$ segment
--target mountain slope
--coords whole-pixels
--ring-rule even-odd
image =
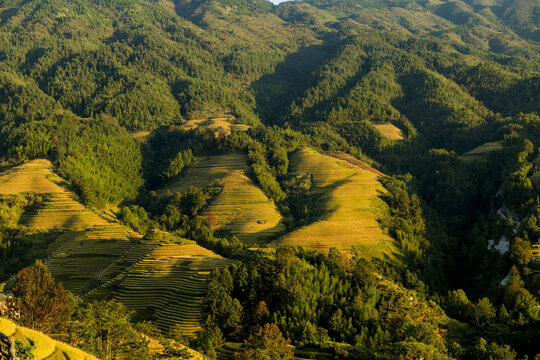
[[[291,159],[291,170],[292,174],[308,173],[313,177],[313,191],[321,196],[318,200],[324,208],[324,214],[320,220],[292,232],[277,240],[276,245],[285,245],[304,246],[324,252],[333,247],[345,252],[354,253],[353,248],[358,248],[360,256],[375,257],[391,254],[394,248],[392,239],[384,234],[377,221],[378,212],[384,212],[384,206],[378,195],[385,190],[377,180],[379,173],[359,168],[349,162],[315,152],[311,149],[303,149],[294,154]]]
[[[35,360],[56,360],[60,359],[79,360],[97,360],[97,358],[69,345],[52,339],[42,333],[26,328],[18,326],[6,319],[0,317],[0,332],[1,332],[8,336],[13,336],[17,342],[18,341],[35,346],[33,353]]]

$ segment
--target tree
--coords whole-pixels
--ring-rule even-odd
[[[64,289],[61,283],[56,284],[52,275],[48,269],[41,261],[37,261],[33,267],[28,267],[21,270],[17,275],[17,281],[13,291],[13,298],[8,301],[8,313],[10,317],[22,325],[46,333],[65,331],[69,324],[72,312],[69,292]]]
[[[253,317],[252,321],[254,325],[259,325],[266,323],[270,315],[270,311],[269,310],[266,302],[265,301],[261,301],[256,304],[256,305],[253,312]]]
[[[208,316],[203,325],[202,324],[202,329],[197,333],[197,337],[194,343],[195,349],[197,350],[211,359],[215,359],[216,357],[215,347],[221,345],[226,342],[223,338],[223,334],[219,327],[215,323],[214,319]]]
[[[267,324],[263,327],[259,327],[256,332],[250,335],[244,344],[244,350],[236,356],[237,360],[286,360],[293,359],[293,351],[291,347],[289,347],[289,341],[284,338],[283,335],[276,324]]]
[[[526,265],[531,261],[532,257],[532,247],[530,242],[526,240],[516,237],[511,245],[510,252],[510,256],[514,264],[518,266],[522,266]]]
[[[117,360],[124,359],[150,359],[151,355],[148,346],[148,341],[139,333],[134,328],[130,321],[132,313],[121,303],[114,301],[94,301],[81,311],[73,327],[75,333],[79,338],[83,349],[96,355],[100,358],[106,360],[113,359]]]
[[[473,309],[473,305],[468,298],[466,294],[462,289],[458,289],[450,292],[446,298],[445,307],[449,315],[463,321],[467,321],[470,319]]]
[[[176,324],[170,328],[168,333],[168,337],[183,345],[189,345],[189,340],[183,333],[183,329],[180,323]]]
[[[472,316],[473,320],[476,325],[480,325],[485,323],[489,323],[496,315],[496,310],[495,308],[488,299],[484,297],[484,298],[480,299],[477,304],[473,306],[472,311]]]

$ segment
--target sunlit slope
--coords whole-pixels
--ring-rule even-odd
[[[52,339],[40,332],[16,325],[12,322],[3,318],[0,318],[0,332],[13,337],[18,341],[25,343],[29,343],[35,346],[34,355],[35,360],[91,360],[97,360],[97,358],[78,349],[64,343]]]
[[[25,213],[21,219],[21,225],[36,228],[45,228],[60,227],[74,229],[84,229],[91,226],[102,225],[108,225],[107,221],[94,213],[88,210],[80,203],[77,195],[61,186],[62,180],[53,173],[53,167],[50,161],[43,159],[37,159],[15,167],[0,173],[0,194],[33,193],[50,194],[39,209]]]
[[[48,160],[38,159],[13,168],[0,174],[0,194],[8,194],[28,192],[46,194],[44,202],[36,209],[25,212],[21,217],[20,224],[28,227],[40,229],[44,231],[55,228],[60,229],[59,236],[48,246],[46,263],[56,280],[62,281],[67,289],[83,296],[88,290],[120,272],[126,264],[124,256],[134,250],[138,244],[138,240],[141,236],[117,223],[110,222],[84,207],[79,201],[77,195],[63,187],[61,179],[53,173],[53,166]]]
[[[231,123],[228,117],[213,117],[205,119],[195,119],[189,120],[182,124],[182,128],[186,130],[191,130],[196,129],[200,127],[207,127],[214,131],[218,135],[223,135],[225,136],[230,135],[232,130],[241,131],[245,131],[249,129],[249,126],[242,124],[235,124]]]
[[[274,204],[248,177],[249,168],[247,164],[247,156],[243,154],[223,155],[198,157],[188,169],[184,177],[180,178],[165,189],[161,190],[161,194],[168,192],[185,192],[192,186],[200,187],[211,186],[218,188],[222,191],[215,196],[201,214],[206,217],[214,213],[216,230],[228,231],[243,241],[250,243],[255,242],[262,242],[285,231],[285,226],[279,213]]]
[[[503,141],[496,141],[494,142],[490,142],[483,144],[468,152],[463,154],[460,158],[464,160],[478,160],[488,158],[489,154],[495,151],[499,151],[503,149]]]
[[[290,173],[308,173],[313,175],[313,191],[322,194],[321,201],[326,214],[318,221],[284,236],[275,243],[279,245],[299,245],[313,248],[325,252],[331,247],[336,247],[344,251],[350,252],[353,247],[357,247],[366,256],[379,256],[392,250],[392,239],[384,234],[377,221],[377,213],[383,206],[382,202],[377,196],[385,190],[377,179],[380,175],[375,172],[363,169],[349,162],[318,153],[311,149],[302,149],[292,155],[290,165]]]
[[[374,126],[382,135],[390,140],[404,140],[404,135],[401,129],[397,128],[395,125],[391,124],[387,123],[389,124],[374,124]]]
[[[216,268],[229,265],[234,262],[224,258],[195,244],[186,245],[161,245],[156,247],[140,261],[123,274],[115,286],[115,298],[123,303],[131,309],[139,312],[140,316],[147,317],[158,325],[162,330],[166,331],[175,324],[181,324],[184,335],[193,336],[200,328],[200,323],[202,319],[201,302],[206,290],[206,282],[210,272]]]
[[[46,263],[56,280],[62,282],[67,289],[90,300],[98,300],[115,297],[132,309],[152,312],[152,320],[164,330],[177,323],[181,323],[186,334],[193,335],[200,328],[201,312],[201,300],[205,290],[207,277],[213,269],[228,265],[230,261],[193,243],[185,245],[174,245],[140,242],[141,236],[115,222],[109,222],[80,204],[76,195],[62,186],[61,179],[53,173],[52,164],[46,160],[35,160],[0,174],[0,193],[36,192],[44,194],[46,199],[39,209],[23,214],[23,225],[40,229],[44,231],[52,230],[58,234],[47,249]],[[225,161],[227,167],[240,162],[233,157]],[[246,170],[245,156],[240,161]],[[62,202],[62,206],[51,206],[55,203]],[[250,187],[258,190],[253,184],[249,183]]]

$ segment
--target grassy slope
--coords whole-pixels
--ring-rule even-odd
[[[292,155],[290,168],[292,173],[308,173],[313,174],[313,183],[314,191],[324,194],[321,201],[323,201],[326,215],[318,221],[284,236],[275,243],[279,245],[297,245],[308,246],[325,252],[331,247],[336,247],[342,250],[350,252],[352,247],[358,247],[364,256],[379,256],[392,252],[393,247],[391,238],[383,233],[377,221],[376,209],[383,209],[382,201],[378,199],[378,194],[383,191],[383,187],[377,180],[379,174],[374,172],[362,169],[348,162],[318,153],[310,149],[303,149]]]
[[[37,348],[34,350],[35,360],[67,359],[72,360],[97,360],[97,358],[78,349],[61,342],[52,339],[42,333],[26,328],[18,326],[6,319],[0,317],[0,332],[1,332],[9,336],[14,336],[17,341],[33,343],[32,344]]]
[[[212,213],[216,216],[216,230],[228,231],[235,235],[241,240],[249,243],[256,242],[261,242],[278,234],[286,229],[281,217],[274,204],[246,175],[249,171],[246,155],[237,154],[213,156],[198,157],[188,169],[186,175],[159,192],[184,192],[191,186],[201,187],[210,185],[221,189],[221,191],[204,210],[201,215],[206,217]]]

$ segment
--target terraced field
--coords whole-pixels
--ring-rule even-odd
[[[97,358],[78,349],[64,343],[52,339],[42,333],[26,328],[15,325],[14,323],[4,318],[0,318],[0,331],[8,336],[13,336],[18,341],[25,343],[30,343],[35,346],[34,355],[34,360],[98,360]]]
[[[326,155],[321,154],[311,149],[305,148],[292,155],[290,165],[290,173],[308,173],[313,175],[313,191],[322,194],[321,200],[324,204],[325,216],[318,221],[286,235],[274,243],[278,245],[295,245],[308,246],[326,253],[330,247],[336,247],[345,252],[351,252],[352,247],[356,247],[366,256],[380,256],[391,253],[394,249],[392,238],[384,234],[377,221],[376,209],[382,209],[384,205],[378,196],[384,189],[377,179],[381,174],[375,170],[367,170],[350,162]]]
[[[460,158],[467,161],[470,160],[477,160],[482,159],[489,155],[491,152],[498,151],[503,149],[503,141],[497,141],[493,142],[489,142],[479,146],[476,148],[468,152],[463,154]]]
[[[533,245],[532,254],[532,260],[535,262],[540,263],[540,244],[535,244],[537,245]]]
[[[239,124],[235,124],[231,123],[227,117],[213,117],[215,118],[203,119],[199,119],[189,120],[182,124],[182,128],[186,130],[190,130],[195,129],[199,127],[207,127],[211,129],[218,135],[222,135],[226,136],[230,135],[232,130],[242,131],[246,131],[249,129],[249,125]]]
[[[50,245],[48,249],[49,255],[45,262],[56,280],[61,281],[67,289],[81,296],[85,296],[90,290],[103,284],[123,272],[125,268],[138,260],[129,258],[130,254],[138,249],[140,245],[138,238],[134,233],[117,224],[110,224],[105,226],[96,226],[84,231],[67,231]]]
[[[117,265],[124,260],[125,254],[137,246],[141,236],[115,222],[110,222],[84,207],[79,201],[77,195],[61,186],[63,181],[53,173],[53,166],[48,160],[38,159],[10,169],[0,174],[0,194],[9,194],[27,192],[50,194],[38,210],[24,212],[20,220],[20,224],[27,227],[44,229],[61,228],[65,230],[48,246],[46,263],[54,276],[58,281],[62,281],[65,287],[76,294],[84,296],[89,289],[114,276],[121,271],[121,267]]]
[[[216,220],[216,230],[227,231],[235,235],[241,240],[247,243],[263,243],[267,240],[285,231],[286,228],[281,217],[274,204],[247,176],[249,169],[247,162],[247,156],[242,154],[197,157],[184,176],[157,193],[162,195],[168,192],[186,192],[190,186],[212,186],[222,190],[202,212],[202,216],[208,216],[214,213]]]
[[[118,283],[116,299],[120,301],[133,310],[148,317],[156,323],[161,330],[166,331],[175,324],[181,324],[184,334],[188,336],[194,336],[199,329],[202,318],[201,307],[202,298],[206,289],[206,281],[211,271],[216,268],[226,266],[233,262],[195,244],[191,245],[168,245],[164,244],[155,248],[140,261],[129,269]]]
[[[200,302],[205,290],[207,277],[214,268],[228,265],[232,262],[195,244],[179,245],[168,245],[156,243],[140,243],[141,236],[113,221],[108,221],[83,206],[76,195],[61,186],[61,179],[54,174],[52,164],[46,160],[35,160],[0,174],[0,193],[9,194],[24,192],[44,193],[49,195],[39,209],[23,214],[20,223],[25,226],[44,229],[57,228],[59,236],[48,246],[46,263],[57,281],[61,281],[67,289],[89,300],[103,299],[113,295],[132,309],[152,313],[152,319],[164,330],[177,323],[181,323],[186,334],[193,335],[198,330],[201,317]],[[233,176],[249,181],[242,171],[247,170],[246,157],[233,156],[217,159],[208,159],[202,164],[215,165],[206,168],[213,176],[212,181]],[[240,184],[225,179],[221,195],[225,196],[231,186],[249,187],[260,192],[263,198],[250,197],[275,210],[273,206],[252,183]],[[231,174],[230,168],[235,168],[239,172]],[[202,177],[208,181],[208,175],[203,172]],[[223,167],[215,166],[219,162]]]
[[[405,138],[404,134],[401,129],[400,129],[392,124],[388,123],[389,124],[374,124],[374,127],[385,137],[391,140],[404,140]]]
[[[80,203],[77,195],[62,186],[62,179],[53,173],[53,167],[49,160],[38,159],[10,169],[0,174],[0,194],[12,194],[28,192],[50,194],[41,207],[33,212],[27,212],[21,217],[20,224],[28,227],[44,229],[58,227],[79,230],[94,226],[107,226],[109,222],[87,209]]]
[[[65,189],[60,185],[61,179],[53,173],[53,167],[50,161],[43,159],[37,159],[15,167],[5,171],[0,174],[0,194],[15,194],[24,192],[47,193],[58,193],[65,192]]]
[[[217,358],[219,360],[235,360],[236,358],[236,354],[240,352],[241,352],[242,347],[243,343],[234,343],[228,342],[216,348]]]

